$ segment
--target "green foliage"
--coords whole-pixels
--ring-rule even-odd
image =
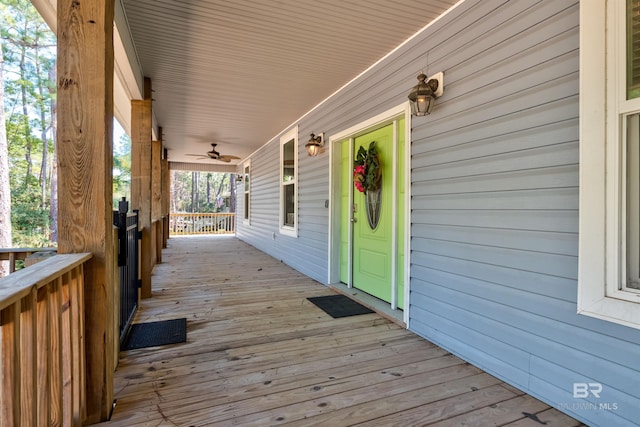
[[[358,190],[363,192],[376,190],[380,186],[381,170],[380,159],[377,152],[375,141],[370,142],[369,149],[365,149],[364,146],[360,146],[354,161],[354,183]]]
[[[25,190],[12,190],[12,221],[13,241],[15,247],[43,247],[52,245],[48,238],[49,234],[49,210],[41,208],[38,190],[30,186]]]
[[[230,200],[231,186],[236,184],[230,180],[230,174],[226,173],[209,173],[185,171],[171,171],[171,188],[172,212],[190,212],[203,213],[230,212]]]
[[[27,117],[21,114],[14,114],[6,120],[8,146],[9,150],[10,176],[11,189],[20,188],[25,189],[30,186],[38,186],[38,180],[32,173],[28,173],[29,169],[29,161],[26,155],[28,146],[33,150],[42,150],[42,141],[31,133],[31,127]]]

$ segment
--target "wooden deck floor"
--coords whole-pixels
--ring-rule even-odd
[[[426,425],[443,426],[577,426],[578,422],[472,366],[377,314],[370,314],[334,319],[307,301],[307,297],[333,294],[331,290],[233,237],[172,237],[161,265],[156,266],[153,277],[153,298],[143,301],[135,323],[187,317],[187,343],[124,352],[116,374],[116,405],[111,421],[100,426],[209,426],[245,425],[408,426]]]

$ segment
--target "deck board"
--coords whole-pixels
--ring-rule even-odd
[[[153,298],[142,301],[135,323],[187,317],[187,343],[122,352],[119,366],[115,374],[117,403],[110,421],[99,426],[128,426],[324,425],[331,426],[370,425],[390,426],[437,425],[540,425],[532,416],[557,427],[581,425],[574,420],[476,368],[378,314],[370,314],[334,319],[308,301],[307,297],[333,294],[331,290],[239,240],[226,236],[187,236],[171,238],[164,256],[165,263],[156,266],[152,279]]]

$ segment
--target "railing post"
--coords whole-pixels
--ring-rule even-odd
[[[15,272],[15,268],[16,258],[15,253],[11,253],[9,257],[9,273],[13,273]]]
[[[50,335],[50,315],[48,303],[48,299],[50,294],[48,285],[38,289],[36,307],[37,319],[36,331],[37,341],[37,366],[51,366],[51,342],[52,338]],[[38,375],[36,380],[37,394],[37,425],[45,426],[51,424],[50,410],[51,404],[51,396],[50,392],[51,388],[50,375],[44,372],[44,375]]]
[[[22,299],[20,312],[20,362],[22,366],[20,379],[21,383],[20,409],[22,420],[22,425],[34,425],[37,418],[37,352],[37,320],[36,316],[37,290],[35,286],[30,293]]]
[[[0,312],[0,326],[1,330],[0,355],[1,366],[0,373],[0,401],[2,404],[0,408],[0,426],[5,427],[9,427],[16,426],[21,424],[20,398],[21,394],[20,387],[21,367],[19,354],[20,328],[20,300]]]
[[[119,207],[118,211],[114,215],[117,220],[115,224],[118,228],[118,239],[119,243],[118,260],[118,265],[119,267],[127,265],[127,244],[126,240],[127,218],[127,213],[129,209],[129,204],[126,200],[126,197],[122,197],[122,198],[119,202]]]
[[[50,417],[52,425],[62,425],[63,413],[63,391],[62,368],[63,353],[62,342],[62,278],[60,277],[51,282],[48,286],[49,290],[49,299],[47,303],[50,315],[51,359],[51,369],[49,373],[50,385],[50,392],[51,412]]]

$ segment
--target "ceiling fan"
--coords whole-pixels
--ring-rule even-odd
[[[216,149],[217,143],[211,143],[212,149],[206,153],[206,156],[202,155],[187,154],[190,156],[194,156],[202,158],[209,158],[211,159],[229,163],[232,160],[241,158],[236,156],[230,155],[224,155],[219,153]]]

